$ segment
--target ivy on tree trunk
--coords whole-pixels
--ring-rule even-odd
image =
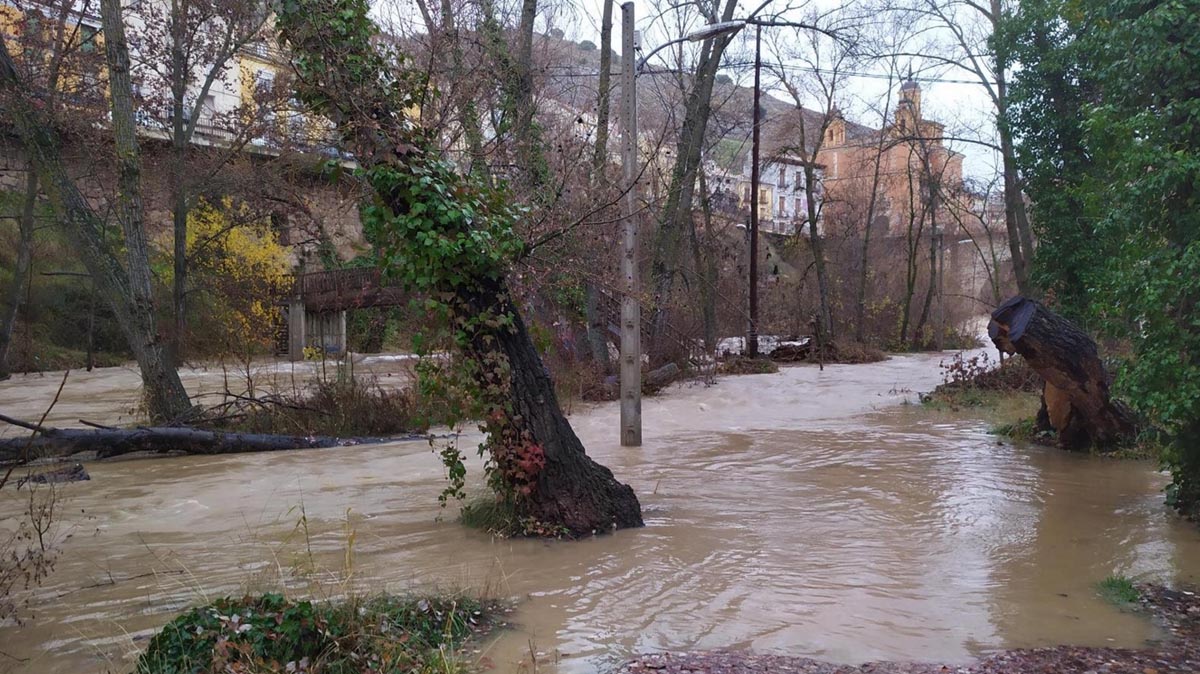
[[[277,25],[293,56],[299,98],[332,121],[359,162],[361,175],[374,191],[374,200],[362,210],[364,227],[388,272],[427,297],[447,320],[489,438],[491,484],[528,524],[526,531],[579,536],[642,524],[640,505],[631,488],[618,482],[609,470],[590,459],[560,409],[552,383],[507,287],[506,272],[525,247],[512,228],[523,211],[512,205],[508,194],[470,175],[462,175],[438,153],[435,135],[413,119],[426,84],[423,76],[409,68],[404,53],[377,46],[366,0],[284,0],[278,7]],[[451,470],[452,490],[461,483],[464,469],[456,449],[442,454]]]

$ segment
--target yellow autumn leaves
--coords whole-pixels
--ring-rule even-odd
[[[271,345],[280,314],[279,297],[291,281],[289,249],[280,244],[278,233],[273,229],[270,217],[227,198],[218,203],[201,200],[190,209],[188,216],[187,243],[190,283],[189,313],[193,324],[193,332],[205,351],[216,349],[232,355],[247,355],[263,351]]]

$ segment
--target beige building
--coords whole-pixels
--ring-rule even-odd
[[[944,146],[944,125],[923,117],[921,107],[922,90],[916,82],[908,80],[900,87],[900,98],[891,124],[881,129],[873,129],[848,123],[838,115],[828,126],[818,160],[825,168],[823,184],[828,208],[860,210],[869,198],[879,161],[875,227],[884,226],[884,235],[903,235],[914,222],[932,215],[944,226],[954,221],[948,201],[962,194],[962,155]]]

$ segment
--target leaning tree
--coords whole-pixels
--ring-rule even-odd
[[[617,481],[609,469],[591,460],[560,409],[551,381],[508,288],[506,274],[525,246],[513,231],[522,210],[512,205],[506,193],[460,172],[442,156],[435,132],[419,124],[419,109],[430,94],[425,78],[410,67],[403,53],[382,37],[368,14],[367,0],[280,0],[275,21],[296,72],[297,95],[313,112],[327,117],[358,161],[361,178],[373,188],[374,198],[363,210],[363,223],[387,271],[432,301],[446,318],[477,401],[489,455],[490,484],[514,508],[529,532],[563,532],[576,536],[642,524],[640,505],[631,487]],[[462,462],[451,456],[451,477],[461,480]]]

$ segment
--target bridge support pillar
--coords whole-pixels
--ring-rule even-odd
[[[304,349],[306,345],[306,309],[302,298],[296,298],[289,301],[288,312],[288,355],[290,362],[304,361]]]

